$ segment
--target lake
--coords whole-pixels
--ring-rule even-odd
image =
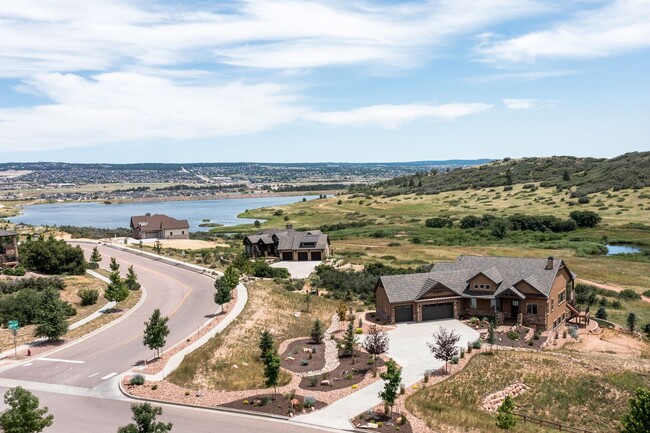
[[[130,216],[149,214],[165,214],[177,219],[187,219],[190,225],[190,231],[209,231],[211,227],[199,227],[205,218],[214,223],[230,226],[254,222],[254,220],[236,217],[247,209],[284,205],[299,202],[304,198],[310,200],[319,196],[286,196],[280,197],[178,201],[146,202],[136,202],[113,204],[108,205],[95,202],[63,203],[43,204],[24,206],[22,214],[8,219],[13,223],[24,223],[37,226],[50,225],[92,226],[99,228],[107,228],[130,227]]]
[[[605,246],[609,249],[607,255],[629,254],[638,253],[642,251],[637,247],[632,245],[609,245],[609,244]]]

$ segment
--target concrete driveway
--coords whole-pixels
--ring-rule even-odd
[[[479,333],[457,320],[451,319],[417,323],[412,322],[400,324],[395,329],[388,332],[390,339],[390,348],[388,355],[402,366],[402,383],[408,387],[419,381],[427,370],[437,369],[443,366],[444,362],[434,359],[426,343],[433,341],[432,334],[443,327],[462,335],[457,347],[467,347],[467,343],[479,339]],[[350,395],[339,400],[325,408],[309,414],[295,417],[291,421],[315,426],[347,430],[354,430],[348,420],[381,402],[377,394],[383,389],[384,383],[380,380]]]
[[[284,268],[288,270],[290,274],[292,279],[303,279],[308,278],[310,274],[314,272],[316,266],[320,265],[323,262],[319,261],[282,261],[270,265],[275,268]]]

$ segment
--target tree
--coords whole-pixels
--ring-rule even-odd
[[[630,332],[633,333],[635,332],[636,324],[637,320],[636,315],[634,312],[630,312],[627,318],[627,325]]]
[[[29,391],[19,386],[14,388],[10,388],[4,395],[4,401],[8,408],[0,416],[0,427],[4,433],[39,433],[45,428],[52,425],[53,421],[53,415],[48,414],[48,407],[39,408],[39,399]]]
[[[160,309],[155,309],[148,322],[145,322],[145,327],[143,340],[143,344],[152,350],[156,351],[156,356],[160,356],[160,350],[166,343],[166,338],[169,334],[170,330],[167,324],[169,317],[161,317]]]
[[[600,306],[597,311],[595,317],[599,319],[607,320],[608,316],[608,314],[604,306]]]
[[[110,260],[110,268],[111,272],[114,272],[119,271],[120,266],[117,262],[115,257],[111,257]]]
[[[60,299],[59,294],[52,289],[48,289],[42,294],[40,305],[36,315],[36,320],[37,326],[35,332],[35,337],[45,337],[51,340],[57,340],[68,331],[67,316],[68,318],[66,303]]]
[[[120,276],[119,271],[113,271],[109,277],[110,281],[105,290],[104,295],[105,299],[112,302],[121,302],[126,299],[129,295],[129,290]]]
[[[647,433],[650,429],[650,389],[646,388],[637,388],[635,391],[635,397],[631,398],[629,402],[629,408],[627,413],[623,415],[621,422],[622,426],[620,430],[621,433]]]
[[[122,427],[118,428],[117,433],[166,433],[172,431],[173,423],[168,423],[156,422],[156,418],[158,415],[162,415],[162,408],[153,406],[149,403],[137,403],[131,405],[132,419],[134,422]]]
[[[354,355],[355,347],[357,343],[357,337],[354,332],[354,324],[350,321],[347,328],[346,332],[343,338],[342,347],[342,356],[349,357]]]
[[[379,327],[373,324],[368,328],[368,333],[362,343],[362,345],[367,352],[372,355],[373,359],[382,354],[388,351],[389,345],[389,338],[386,332],[382,331]],[[372,367],[374,374],[376,370],[376,363],[373,363]]]
[[[457,354],[457,349],[456,345],[460,339],[460,335],[453,331],[449,331],[442,326],[439,331],[433,334],[434,342],[427,344],[435,358],[445,362],[445,371],[448,372],[448,363],[451,359],[451,358]]]
[[[97,246],[95,246],[92,251],[92,253],[90,258],[90,262],[97,265],[102,259],[102,257],[99,251]]]
[[[337,308],[337,313],[339,320],[340,321],[344,321],[347,317],[347,307],[345,303],[344,302],[340,302]]]
[[[304,310],[307,314],[308,313],[310,312],[311,300],[311,295],[308,293],[307,293],[304,298]]]
[[[491,321],[489,325],[488,331],[487,342],[491,345],[495,344],[496,339],[495,338],[494,323]]]
[[[137,275],[134,271],[133,265],[131,265],[128,269],[126,277],[124,281],[124,282],[126,286],[129,290],[136,290],[140,289],[141,286],[137,279]]]
[[[264,359],[267,353],[273,349],[274,344],[274,340],[272,335],[269,331],[265,329],[260,334],[260,340],[258,346],[260,350],[260,359]]]
[[[230,289],[234,289],[239,283],[240,275],[238,271],[234,266],[230,265],[226,269],[222,278],[224,282]]]
[[[506,430],[516,426],[517,422],[517,418],[515,414],[514,415],[515,406],[514,402],[511,396],[507,395],[501,405],[497,409],[497,416],[496,425],[500,428]]]
[[[214,285],[216,290],[214,297],[214,301],[223,308],[223,305],[229,302],[232,298],[232,288],[229,286],[227,280],[226,282],[223,276],[215,281]]]
[[[497,218],[492,221],[491,228],[491,235],[499,239],[503,239],[507,234],[508,226],[506,220],[501,218]]]
[[[505,174],[506,180],[506,184],[508,185],[512,185],[513,183],[513,177],[512,170],[509,168],[508,168]]]
[[[324,335],[324,331],[322,321],[321,323],[320,319],[316,319],[312,327],[311,332],[311,340],[316,343],[318,344],[322,343]]]
[[[595,212],[591,211],[572,211],[569,215],[570,218],[574,220],[579,227],[589,228],[594,227],[599,224],[602,218]]]
[[[385,381],[384,388],[379,394],[379,396],[386,405],[390,406],[391,412],[398,395],[398,390],[401,383],[401,369],[399,368],[394,360],[391,359],[386,362],[386,371],[380,374],[381,379]]]
[[[19,245],[19,252],[21,265],[30,270],[36,271],[47,274],[70,274],[79,275],[84,274],[88,266],[83,252],[79,246],[74,247],[62,240],[56,240],[52,235],[46,239],[40,237],[35,240],[28,238]]]
[[[153,249],[156,254],[161,254],[162,250],[162,243],[158,240],[156,240],[153,245]]]
[[[262,225],[261,224],[259,220],[255,220],[254,222],[254,226],[257,228],[258,228]]]
[[[264,358],[264,369],[265,385],[274,388],[274,395],[276,392],[276,388],[279,381],[280,371],[280,357],[275,349],[267,351]]]

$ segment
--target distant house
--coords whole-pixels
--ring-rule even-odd
[[[246,237],[243,242],[245,250],[249,257],[255,258],[260,257],[276,257],[283,261],[319,261],[328,257],[331,253],[330,243],[328,235],[323,233],[319,230],[307,231],[295,231],[290,225],[283,229],[272,229],[259,231]]]
[[[17,234],[15,232],[0,230],[0,268],[17,266],[18,261]]]
[[[555,329],[573,317],[584,318],[586,313],[580,313],[573,305],[575,276],[563,261],[550,257],[546,259],[498,257],[462,256],[454,262],[436,263],[429,273],[381,276],[375,287],[377,316],[391,323],[412,321],[419,322],[432,320],[475,316],[480,318],[497,316],[497,322],[526,323],[547,330]]]
[[[137,239],[189,239],[189,224],[187,220],[178,220],[163,214],[156,214],[152,215],[148,213],[146,215],[140,216],[132,216],[130,225],[132,232],[132,236]]]

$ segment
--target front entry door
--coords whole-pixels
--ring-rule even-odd
[[[512,300],[511,303],[511,318],[517,318],[519,310],[519,301],[515,300]]]

